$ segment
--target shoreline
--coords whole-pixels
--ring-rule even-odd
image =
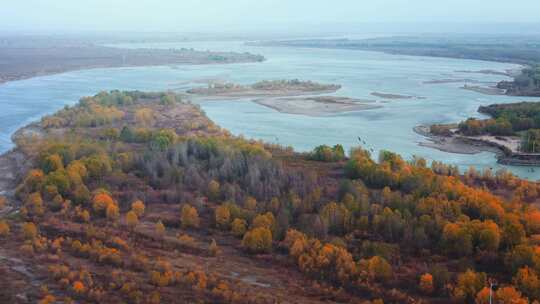
[[[23,177],[22,174],[31,166],[31,160],[27,156],[27,154],[23,151],[18,142],[21,138],[25,136],[24,132],[32,132],[36,133],[36,129],[41,130],[37,122],[31,122],[18,129],[12,134],[11,139],[15,146],[6,152],[0,154],[0,172],[2,173],[0,176],[0,195],[8,198],[8,202],[14,202],[13,198],[15,193],[16,187],[19,182]],[[8,203],[5,209],[1,211],[0,215],[10,213],[13,207]]]
[[[61,70],[42,73],[38,73],[31,75],[27,75],[21,76],[16,78],[4,79],[0,77],[0,86],[13,82],[20,81],[28,80],[34,78],[45,77],[54,75],[58,75],[66,73],[82,71],[87,71],[103,69],[122,69],[150,67],[173,67],[179,65],[215,65],[234,64],[253,63],[259,61],[238,61],[240,62],[219,63],[215,62],[211,63],[177,63],[155,64],[126,65],[120,66],[113,65],[109,66],[105,66],[83,67],[75,69],[67,69]]]
[[[484,152],[500,153],[501,151],[492,148],[486,145],[473,145],[457,137],[450,137],[438,136],[433,134],[429,132],[429,126],[421,125],[413,128],[414,132],[424,137],[429,142],[419,142],[418,145],[424,147],[426,147],[438,150],[444,152],[457,154],[472,155]]]
[[[506,94],[506,90],[500,89],[496,87],[490,86],[485,87],[481,86],[473,86],[465,84],[464,86],[460,87],[460,89],[466,90],[479,93],[481,94],[495,96],[511,96],[513,95],[508,95]]]

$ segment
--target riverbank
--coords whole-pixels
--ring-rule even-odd
[[[30,158],[24,151],[23,147],[26,140],[32,140],[41,135],[42,130],[38,123],[32,123],[17,130],[12,136],[12,140],[16,145],[15,147],[7,152],[0,154],[0,196],[6,197],[8,202],[5,208],[0,210],[0,217],[13,211],[18,206],[12,205],[16,203],[14,197],[16,187],[22,179],[25,172],[27,172],[32,165]]]

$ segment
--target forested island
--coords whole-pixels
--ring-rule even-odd
[[[198,107],[177,94],[112,91],[81,99],[78,105],[67,107],[18,131],[14,137],[17,147],[0,159],[19,158],[24,166],[12,166],[0,190],[7,195],[0,200],[1,276],[10,280],[1,280],[0,302],[69,303],[169,303],[181,300],[187,302],[230,303],[489,303],[491,282],[497,280],[497,288],[491,296],[499,303],[528,303],[540,300],[540,220],[538,184],[522,180],[503,170],[478,172],[473,168],[461,173],[456,167],[415,157],[408,161],[389,151],[382,151],[376,162],[367,150],[354,147],[347,156],[341,145],[317,147],[312,153],[298,153],[289,148],[233,136],[210,121]]]
[[[437,137],[435,146],[445,150],[443,147],[451,145],[456,142],[465,142],[476,146],[486,145],[500,149],[502,153],[498,160],[503,163],[527,165],[538,165],[540,162],[540,102],[519,102],[521,103],[501,104],[495,104],[487,106],[482,106],[477,110],[481,113],[491,116],[489,119],[482,119],[470,118],[457,124],[437,124],[430,126],[428,136],[431,135]],[[457,150],[451,152],[459,152],[459,147]]]
[[[40,76],[84,69],[147,66],[195,64],[215,64],[253,62],[259,62],[264,60],[263,56],[245,53],[202,51],[190,49],[130,49],[100,46],[90,42],[77,40],[56,40],[51,38],[51,42],[43,38],[34,40],[21,38],[5,37],[0,37],[0,83]]]
[[[440,36],[436,35],[425,35],[423,36],[402,36],[365,39],[312,39],[253,42],[249,45],[325,48],[377,51],[393,54],[470,59],[514,63],[526,66],[521,71],[467,71],[503,75],[514,77],[514,81],[503,81],[498,84],[497,88],[504,90],[504,94],[515,96],[540,96],[540,36],[515,36],[495,35],[491,36],[459,35]]]

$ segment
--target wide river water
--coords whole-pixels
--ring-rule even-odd
[[[52,113],[64,106],[76,103],[81,96],[92,95],[103,90],[184,90],[194,86],[204,85],[201,80],[216,79],[238,83],[247,84],[266,79],[298,79],[340,84],[344,87],[336,95],[367,99],[382,100],[369,94],[379,92],[425,97],[425,99],[400,99],[381,104],[383,108],[322,117],[313,117],[284,114],[246,100],[202,102],[202,107],[211,119],[234,134],[292,146],[299,151],[307,151],[320,144],[342,144],[347,149],[360,144],[358,138],[362,139],[366,148],[373,149],[375,158],[381,148],[401,153],[407,160],[414,155],[458,165],[463,170],[470,167],[499,169],[505,167],[520,177],[536,180],[540,179],[540,168],[505,166],[497,164],[494,154],[486,152],[473,155],[452,154],[417,145],[426,139],[414,132],[413,127],[422,124],[457,122],[472,116],[481,117],[477,112],[478,106],[496,103],[506,103],[533,99],[528,98],[485,95],[459,88],[465,83],[424,84],[425,81],[445,79],[467,79],[472,86],[476,82],[493,83],[507,78],[503,76],[458,72],[464,71],[516,69],[517,65],[471,60],[405,56],[363,51],[322,49],[266,47],[245,46],[241,41],[218,41],[214,42],[204,42],[116,45],[121,47],[192,48],[200,50],[247,51],[263,55],[268,59],[261,63],[221,65],[203,65],[100,69],[86,70],[33,78],[0,85],[0,152],[4,152],[13,147],[10,137],[12,133],[22,126],[47,114]]]

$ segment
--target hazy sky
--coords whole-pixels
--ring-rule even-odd
[[[481,23],[498,22],[538,22],[540,14],[540,0],[383,0],[235,0],[0,0],[0,30],[45,31],[51,30],[62,31],[92,30],[137,31],[193,31],[253,29],[258,27],[266,29],[286,29],[289,25],[304,26],[344,23],[399,22],[477,22]]]

